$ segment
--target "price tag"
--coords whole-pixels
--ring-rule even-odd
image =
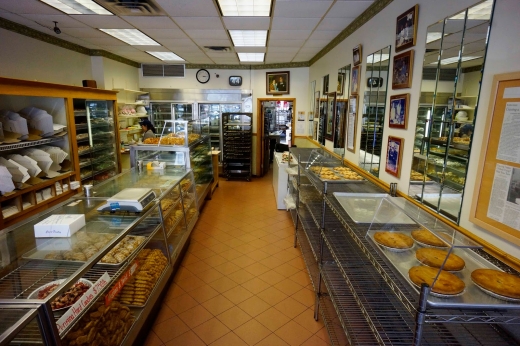
[[[112,202],[114,203],[110,203],[110,209],[113,211],[119,210],[120,208],[120,204],[117,202]]]
[[[139,261],[135,260],[130,267],[121,277],[115,284],[105,297],[105,304],[107,307],[114,298],[122,289],[126,283],[131,277],[135,272],[139,266],[138,262]]]

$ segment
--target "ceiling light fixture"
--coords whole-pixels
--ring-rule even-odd
[[[229,30],[230,35],[232,39],[234,46],[238,47],[255,46],[260,46],[265,47],[267,40],[267,30]]]
[[[109,15],[113,15],[113,14],[98,4],[91,0],[40,0],[43,2],[65,13],[70,14],[88,14]]]
[[[258,16],[269,17],[271,9],[272,0],[217,0],[217,1],[222,13],[222,16]]]
[[[172,52],[159,52],[151,51],[147,51],[145,52],[163,61],[185,61],[184,59],[177,55]]]
[[[440,62],[441,65],[447,65],[451,64],[456,63],[459,61],[459,57],[457,56],[455,57],[454,57],[443,59]],[[462,63],[463,62],[478,59],[483,57],[481,56],[464,56],[460,59]],[[438,63],[436,62],[432,62],[434,63],[430,63],[430,65],[435,65]]]
[[[263,62],[264,60],[265,53],[237,53],[240,61],[243,62]]]
[[[136,29],[98,29],[126,43],[130,45],[147,45],[160,46],[160,44],[149,37],[140,31]]]

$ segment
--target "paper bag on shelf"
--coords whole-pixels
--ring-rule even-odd
[[[27,169],[30,176],[33,177],[37,176],[41,171],[40,167],[38,166],[36,161],[31,158],[27,156],[22,156],[18,154],[11,154],[13,155],[8,155],[8,158],[12,160],[21,165]]]
[[[6,166],[0,165],[0,192],[3,194],[10,192],[12,192],[15,188],[15,186],[12,179],[12,176]]]
[[[15,132],[21,134],[20,139],[24,140],[28,138],[29,130],[28,132],[27,120],[23,118],[17,113],[10,111],[4,110],[0,110],[0,122],[2,122],[3,129],[8,131]]]
[[[28,173],[28,170],[24,167],[15,162],[16,161],[6,159],[2,157],[0,157],[0,165],[4,166],[8,169],[12,176],[13,181],[16,182],[23,182],[27,181],[30,177]]]
[[[19,115],[26,119],[29,127],[41,131],[43,137],[48,137],[54,134],[53,121],[53,117],[44,110],[33,107],[27,107],[19,111]]]

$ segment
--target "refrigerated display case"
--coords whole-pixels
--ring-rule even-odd
[[[151,116],[150,120],[156,129],[156,135],[160,134],[164,131],[169,133],[172,131],[171,127],[165,127],[165,121],[172,120],[179,120],[190,121],[194,119],[193,107],[193,103],[178,103],[170,101],[154,101],[150,102]]]
[[[74,116],[76,131],[76,139],[79,159],[80,175],[82,184],[96,184],[113,176],[120,171],[120,164],[118,160],[118,154],[119,146],[116,139],[116,133],[113,109],[113,102],[109,101],[74,99]]]

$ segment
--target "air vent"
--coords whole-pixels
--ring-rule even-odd
[[[161,9],[155,2],[154,0],[97,0],[97,2],[108,10],[117,15],[126,16],[149,16],[166,15]]]
[[[204,46],[204,47],[206,51],[223,52],[232,52],[232,51],[231,47],[225,46]]]
[[[143,77],[168,77],[185,78],[185,65],[183,64],[161,65],[157,64],[141,64]]]

